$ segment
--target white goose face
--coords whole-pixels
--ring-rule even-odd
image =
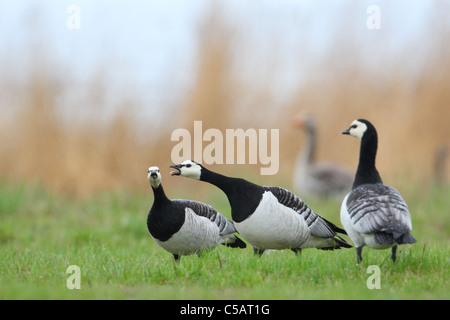
[[[202,167],[200,164],[194,161],[190,160],[187,160],[183,162],[183,163],[175,165],[171,165],[170,167],[175,169],[178,171],[172,171],[169,173],[173,176],[174,175],[179,175],[195,179],[200,180],[201,173]]]
[[[354,120],[351,125],[348,129],[342,132],[343,134],[347,134],[355,137],[361,140],[363,136],[367,129],[367,125],[364,123],[360,121],[356,120]]]
[[[160,185],[161,181],[161,176],[159,167],[153,166],[148,169],[148,174],[147,178],[153,188],[157,188]]]

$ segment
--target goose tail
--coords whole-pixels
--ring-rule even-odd
[[[417,239],[416,241],[415,237],[408,233],[403,235],[398,239],[397,238],[397,243],[400,244],[412,244],[417,242]]]
[[[379,232],[375,233],[375,242],[381,244],[395,244],[393,243],[402,244],[412,244],[417,242],[417,241],[414,236],[413,237],[410,233],[394,232]]]
[[[352,248],[352,245],[351,245],[344,240],[346,239],[344,239],[338,235],[336,235],[336,237],[334,239],[335,241],[338,245],[337,249],[339,249],[343,247],[344,248]]]

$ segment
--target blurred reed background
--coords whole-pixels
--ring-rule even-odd
[[[149,165],[159,165],[164,173],[169,171],[171,149],[176,143],[169,140],[172,130],[183,127],[192,131],[194,120],[203,120],[203,129],[250,128],[280,128],[280,170],[276,176],[259,176],[260,165],[214,165],[215,170],[233,175],[245,175],[262,184],[277,184],[290,187],[295,160],[304,142],[305,134],[292,126],[292,116],[301,111],[307,111],[316,116],[319,124],[318,158],[334,161],[346,165],[354,172],[358,160],[359,142],[340,134],[356,118],[369,118],[379,130],[379,156],[377,162],[383,178],[389,182],[427,186],[433,178],[435,156],[438,149],[450,141],[450,24],[446,13],[450,12],[448,3],[436,1],[423,19],[427,21],[418,35],[400,50],[392,50],[392,45],[384,39],[390,28],[389,21],[383,20],[382,30],[365,30],[365,7],[361,5],[359,18],[354,18],[354,9],[342,10],[343,14],[330,28],[331,40],[318,53],[308,49],[308,18],[293,13],[291,19],[296,27],[287,39],[266,27],[258,33],[264,22],[264,14],[259,11],[257,3],[249,4],[238,12],[231,11],[223,1],[209,2],[197,25],[195,62],[187,91],[180,90],[168,80],[162,94],[169,95],[179,94],[178,99],[166,99],[162,104],[147,106],[147,100],[130,90],[121,90],[112,100],[109,79],[111,74],[102,66],[93,71],[89,80],[80,84],[70,70],[70,66],[61,64],[41,41],[31,41],[27,54],[30,62],[20,73],[8,61],[9,56],[0,57],[1,78],[0,83],[0,107],[4,115],[0,120],[0,178],[9,183],[33,181],[42,184],[53,191],[78,198],[90,197],[101,192],[126,190],[147,192],[146,172]],[[163,183],[171,188],[192,185],[187,179],[171,178],[165,173]],[[285,57],[304,62],[297,68],[286,69]],[[281,50],[283,41],[293,41],[295,50],[287,53]],[[253,37],[268,38],[264,46],[255,45]],[[142,111],[146,107],[156,111],[143,120]],[[292,74],[289,81],[280,80],[280,71]],[[260,15],[255,19],[247,19],[246,15]],[[177,70],[168,70],[175,79]]]

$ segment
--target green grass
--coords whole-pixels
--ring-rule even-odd
[[[255,258],[251,247],[244,250],[222,247],[198,256],[182,257],[181,262],[175,265],[171,255],[156,245],[146,230],[146,215],[152,201],[151,192],[139,195],[123,194],[104,194],[94,199],[78,202],[49,194],[39,187],[27,185],[11,186],[0,184],[0,299],[449,299],[448,283],[449,265],[449,231],[450,200],[448,187],[435,187],[425,191],[410,191],[406,196],[413,217],[414,233],[419,243],[401,247],[395,265],[390,259],[390,252],[363,249],[363,264],[357,265],[354,248],[331,252],[312,249],[304,250],[299,257],[289,251],[278,251]],[[315,210],[339,225],[339,204],[329,202],[309,200]],[[69,290],[66,285],[69,275],[65,271],[69,265],[78,265],[81,271],[81,290]],[[367,273],[368,265],[377,265],[380,269],[381,289],[368,289],[366,283],[371,274]],[[210,203],[228,213],[226,202],[213,196]]]

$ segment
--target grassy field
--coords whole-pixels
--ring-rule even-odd
[[[393,264],[388,251],[363,250],[363,263],[357,266],[354,249],[330,252],[308,249],[298,256],[289,251],[276,251],[257,259],[250,248],[243,250],[220,247],[199,257],[193,256],[184,257],[175,265],[171,255],[157,246],[146,230],[146,216],[153,199],[150,191],[138,195],[106,193],[90,200],[75,201],[55,196],[36,186],[28,185],[13,186],[1,184],[0,192],[0,299],[449,299],[448,283],[449,265],[450,204],[449,187],[433,187],[425,191],[410,191],[406,196],[413,216],[414,234],[418,241],[415,245],[401,247],[397,262]],[[321,201],[309,201],[316,211],[339,224],[339,204]],[[71,264],[80,267],[81,289],[68,290],[67,281],[72,274],[65,272]],[[368,265],[377,265],[380,269],[380,289],[368,289],[367,282],[372,273],[367,273]],[[227,202],[220,198],[211,200],[223,213],[228,213]]]
[[[388,35],[405,32],[410,23],[402,23],[399,30],[384,11],[410,12],[406,4],[383,5],[383,26],[381,30],[368,30],[364,21],[366,4],[345,4],[326,25],[329,41],[316,53],[316,18],[328,6],[322,3],[312,14],[283,7],[264,1],[238,7],[238,12],[222,0],[208,4],[198,18],[192,40],[193,59],[183,53],[167,63],[163,77],[144,83],[125,61],[120,52],[111,51],[106,45],[98,53],[98,64],[82,77],[70,49],[66,58],[58,56],[59,48],[48,39],[54,30],[45,28],[47,10],[32,7],[22,19],[27,28],[9,49],[0,51],[0,110],[0,253],[0,299],[449,299],[450,199],[450,166],[443,160],[439,165],[439,150],[449,150],[450,125],[450,41],[441,41],[450,37],[449,3],[440,0],[429,5],[430,11],[417,19],[424,19],[423,27],[405,42],[397,43]],[[306,134],[292,126],[292,117],[299,112],[309,112],[318,119],[317,159],[346,165],[353,173],[357,166],[359,143],[340,134],[356,118],[367,118],[376,125],[379,136],[378,168],[384,181],[399,189],[409,205],[417,244],[401,247],[396,264],[391,263],[389,251],[363,250],[363,263],[357,265],[354,249],[331,252],[309,249],[296,256],[290,251],[273,252],[260,258],[254,257],[252,249],[239,250],[222,247],[201,256],[184,257],[176,266],[171,255],[156,245],[146,229],[146,217],[153,200],[152,192],[145,178],[148,165],[158,165],[167,172],[175,142],[170,139],[175,129],[185,128],[192,133],[194,121],[201,120],[204,133],[208,129],[279,129],[280,172],[273,176],[260,176],[260,165],[218,165],[221,173],[248,178],[256,183],[290,187],[292,174],[298,154],[305,146]],[[229,206],[221,191],[208,185],[182,179],[162,178],[169,196],[205,201],[229,217]],[[340,226],[339,203],[305,199],[316,212]],[[73,265],[80,267],[81,289],[68,290],[66,269]],[[379,266],[381,289],[369,289],[367,268],[372,265]],[[277,28],[265,15],[278,15],[285,10],[289,12],[286,27]],[[113,28],[105,22],[99,40],[116,39]],[[69,33],[78,39],[92,33],[89,24],[83,22],[83,30]],[[67,41],[66,25],[62,22],[58,41]],[[162,17],[158,34],[172,24]],[[148,61],[155,59],[152,51],[143,53]],[[443,185],[434,185],[429,181],[440,178]],[[124,19],[137,19],[123,12]],[[144,72],[150,76],[155,71],[150,68]]]

